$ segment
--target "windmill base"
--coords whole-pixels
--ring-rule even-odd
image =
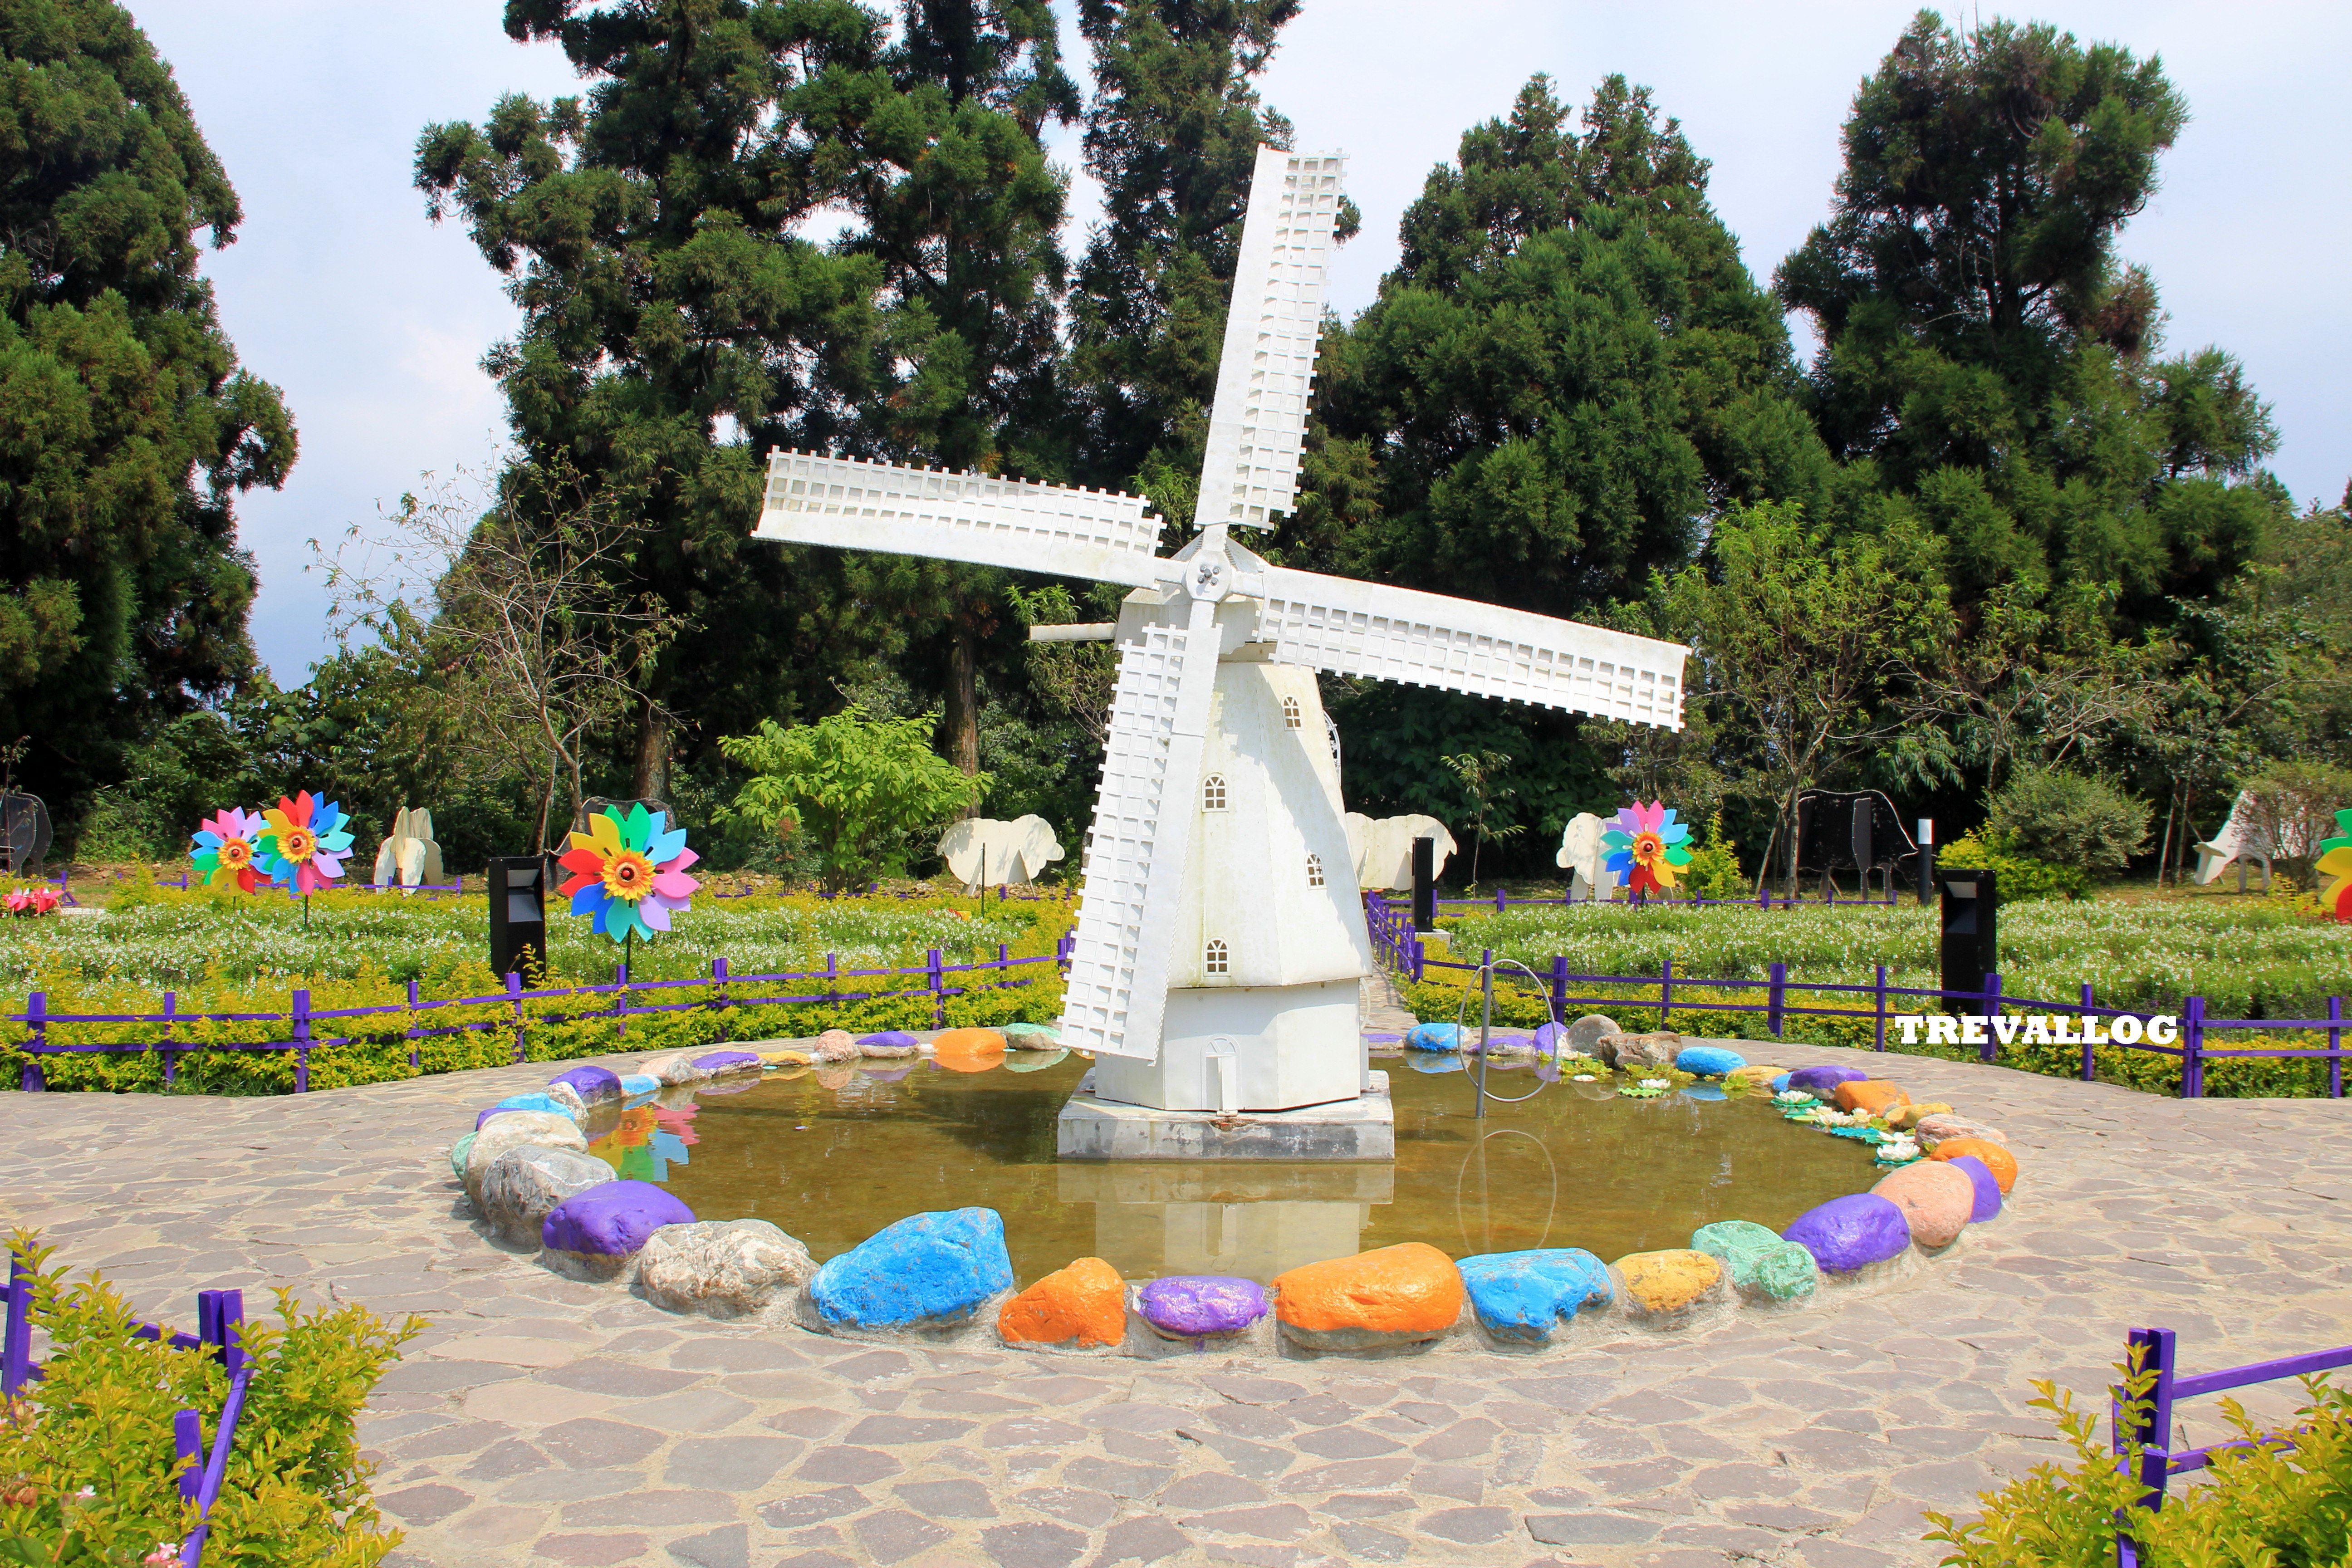
[[[1388,1162],[1395,1157],[1394,1117],[1385,1072],[1370,1073],[1370,1086],[1363,1094],[1344,1100],[1280,1111],[1222,1112],[1165,1110],[1102,1099],[1093,1091],[1099,1065],[1084,1078],[1056,1119],[1057,1156],[1068,1160],[1124,1161],[1259,1161]]]

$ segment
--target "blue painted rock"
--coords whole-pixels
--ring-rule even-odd
[[[591,1065],[582,1065],[568,1069],[550,1080],[551,1084],[566,1084],[577,1094],[585,1106],[620,1098],[625,1093],[620,1077],[604,1068]]]
[[[508,1097],[478,1114],[477,1131],[493,1118],[510,1111],[531,1111],[561,1116],[576,1121],[577,1118],[572,1109],[559,1099],[541,1091],[530,1091]]]
[[[1679,1098],[1690,1100],[1709,1101],[1724,1101],[1728,1098],[1725,1089],[1719,1084],[1698,1083],[1685,1086],[1679,1091]]]
[[[478,1133],[478,1127],[477,1131],[465,1134],[452,1146],[449,1156],[454,1176],[462,1179],[469,1152]]]
[[[1463,1058],[1454,1055],[1417,1055],[1406,1059],[1413,1071],[1427,1074],[1443,1074],[1465,1070]]]
[[[1832,1100],[1836,1086],[1841,1083],[1865,1081],[1870,1077],[1867,1073],[1848,1068],[1825,1066],[1799,1069],[1790,1074],[1785,1087],[1812,1095],[1817,1099],[1826,1101]]]
[[[1556,1056],[1560,1052],[1567,1038],[1568,1031],[1566,1026],[1555,1022],[1548,1022],[1534,1030],[1533,1040],[1535,1049],[1543,1055]]]
[[[1790,1089],[1792,1073],[1783,1072],[1771,1079],[1770,1088],[1776,1094]]]
[[[1985,1162],[1972,1155],[1956,1155],[1945,1163],[1968,1176],[1973,1187],[1975,1196],[1969,1223],[1980,1223],[1995,1217],[2002,1211],[2002,1194],[1996,1175]]]
[[[1678,1070],[1703,1078],[1723,1078],[1747,1066],[1746,1058],[1737,1052],[1725,1047],[1709,1046],[1686,1046],[1676,1055],[1674,1065]]]
[[[1463,1045],[1463,1032],[1458,1025],[1449,1022],[1419,1024],[1405,1036],[1404,1044],[1409,1050],[1441,1052],[1460,1049]]]
[[[621,1091],[625,1097],[631,1098],[656,1093],[662,1086],[659,1079],[650,1075],[643,1074],[622,1075],[618,1080]]]
[[[1191,1339],[1237,1332],[1260,1321],[1270,1309],[1265,1288],[1252,1279],[1220,1276],[1181,1276],[1154,1279],[1139,1290],[1137,1311],[1154,1330],[1170,1338]]]
[[[695,1058],[692,1065],[714,1076],[723,1074],[759,1070],[761,1064],[757,1053],[738,1049],[719,1049]]]
[[[859,1329],[945,1328],[968,1321],[991,1297],[1012,1287],[1013,1276],[1000,1214],[991,1208],[969,1207],[914,1215],[897,1222],[822,1265],[809,1288],[808,1302],[824,1326]]]
[[[1902,1255],[1913,1243],[1903,1209],[1890,1199],[1873,1194],[1856,1194],[1833,1199],[1802,1215],[1783,1233],[1784,1238],[1805,1247],[1824,1271],[1844,1273]]]
[[[1569,1247],[1475,1256],[1457,1264],[1472,1306],[1485,1330],[1495,1338],[1538,1344],[1549,1343],[1562,1325],[1572,1321],[1582,1312],[1606,1309],[1614,1299],[1614,1289],[1605,1265],[1589,1250]]]
[[[657,1185],[639,1180],[609,1181],[567,1198],[547,1213],[541,1226],[541,1245],[552,1250],[616,1258],[635,1254],[655,1229],[665,1225],[695,1223],[695,1215],[681,1200]]]
[[[1813,1255],[1799,1243],[1786,1240],[1764,1226],[1744,1221],[1722,1221],[1702,1226],[1692,1235],[1692,1248],[1719,1259],[1741,1297],[1753,1300],[1788,1301],[1811,1295],[1817,1284],[1817,1269]]]

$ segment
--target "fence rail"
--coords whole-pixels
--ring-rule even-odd
[[[1555,954],[1541,986],[1561,1017],[1571,1005],[1655,1008],[1659,1029],[1667,1029],[1674,1012],[1764,1015],[1770,1035],[1780,1037],[1790,1016],[1873,1021],[1875,1050],[1886,1050],[1888,1022],[1902,1012],[1889,1002],[1919,1002],[1918,1011],[1954,1014],[1960,1027],[1970,1024],[1980,1061],[1997,1063],[2000,1047],[2021,1033],[2019,1022],[2003,1009],[2058,1016],[2062,1033],[2051,1044],[2080,1046],[2080,1079],[2094,1081],[2097,1045],[2177,1058],[2182,1062],[2181,1099],[2203,1097],[2206,1064],[2212,1059],[2322,1059],[2327,1062],[2328,1097],[2344,1098],[2345,1025],[2343,997],[2329,997],[2326,1017],[2312,1019],[2220,1019],[2208,1016],[2203,996],[2186,996],[2177,1015],[2099,1005],[2088,983],[2073,1000],[2046,1000],[2007,994],[2000,973],[1987,973],[1977,990],[1892,986],[1885,964],[1876,965],[1872,984],[1804,982],[1790,979],[1785,963],[1770,963],[1766,979],[1714,979],[1677,973],[1670,957],[1654,974],[1627,976],[1572,973],[1566,956]],[[1433,970],[1479,973],[1493,962],[1490,950],[1476,963],[1429,958],[1410,924],[1409,913],[1372,892],[1365,902],[1376,957],[1411,981],[1425,981]],[[2223,1047],[2210,1042],[2227,1031],[2325,1030],[2326,1047]],[[2178,1037],[2168,1042],[2113,1039],[2110,1021],[2129,1018],[2143,1027],[2159,1016],[2178,1018]],[[1657,1003],[1575,993],[1583,986],[1655,988]],[[1692,989],[1755,995],[1755,1001],[1691,999]],[[1869,1007],[1808,1005],[1806,997],[1871,999]],[[1497,984],[1518,984],[1522,976],[1498,969]],[[2063,1037],[2065,1019],[2081,1023],[2072,1037]],[[2094,1022],[2107,1029],[2107,1038],[2090,1038]]]
[[[1587,907],[1622,910],[1729,908],[1790,910],[1798,908],[1863,909],[1892,910],[1907,902],[1893,893],[1883,899],[1865,895],[1841,899],[1832,886],[1827,896],[1817,900],[1760,888],[1754,898],[1719,899],[1649,894],[1638,898],[1575,900],[1568,890],[1559,897],[1508,897],[1499,886],[1491,898],[1434,899],[1435,907],[1477,908],[1501,914],[1515,907],[1549,908]]]
[[[824,970],[790,973],[733,974],[723,958],[713,960],[710,976],[669,981],[633,981],[620,965],[611,984],[525,989],[519,974],[507,974],[505,990],[487,996],[423,999],[411,980],[405,1002],[346,1008],[313,1008],[309,989],[293,990],[288,1012],[181,1012],[175,993],[165,993],[160,1012],[103,1015],[52,1012],[43,992],[29,993],[23,1010],[0,1016],[27,1030],[14,1047],[32,1058],[21,1068],[19,1089],[36,1093],[47,1088],[39,1058],[44,1056],[160,1053],[165,1083],[174,1081],[179,1058],[192,1051],[291,1052],[295,1058],[294,1092],[308,1092],[310,1053],[320,1047],[350,1044],[352,1034],[318,1034],[320,1023],[405,1016],[410,1068],[420,1067],[420,1041],[436,1037],[513,1028],[513,1061],[527,1060],[527,1033],[533,1026],[608,1018],[625,1035],[627,1018],[685,1011],[853,1002],[889,995],[929,997],[935,1026],[944,1026],[947,1000],[976,991],[1025,988],[1035,976],[1019,972],[1045,965],[1066,968],[1073,939],[1065,935],[1053,954],[1014,958],[1002,943],[993,960],[949,964],[935,947],[919,968],[844,969],[829,952]],[[285,1039],[253,1042],[214,1042],[173,1037],[173,1028],[203,1023],[283,1024],[288,1032]],[[157,1038],[106,1043],[61,1043],[49,1039],[48,1030],[65,1025],[157,1025]],[[438,1025],[418,1023],[417,1016],[448,1009],[495,1006],[504,1010],[497,1018]],[[611,998],[611,1005],[532,1013],[529,1005],[571,998]],[[632,1005],[633,995],[701,987],[712,994],[690,999]],[[824,983],[824,990],[794,994],[760,994],[756,987]],[[858,980],[919,980],[915,988],[856,987]],[[999,975],[968,984],[950,984],[951,975]]]

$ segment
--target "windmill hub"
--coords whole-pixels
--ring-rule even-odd
[[[1259,149],[1225,331],[1191,542],[1168,558],[1157,554],[1162,525],[1141,497],[791,452],[773,453],[757,538],[922,555],[1129,586],[1117,625],[1083,631],[1117,643],[1118,668],[1061,1019],[1064,1043],[1094,1054],[1095,1066],[1060,1116],[1059,1152],[1072,1158],[1384,1160],[1394,1153],[1384,1074],[1372,1072],[1358,1024],[1358,994],[1374,962],[1345,832],[1338,759],[1318,696],[1318,671],[1426,686],[1680,729],[1685,647],[1498,606],[1271,565],[1231,539],[1230,529],[1269,526],[1293,504],[1339,191],[1340,158]]]

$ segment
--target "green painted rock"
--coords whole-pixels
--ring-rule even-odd
[[[1745,1300],[1786,1302],[1811,1295],[1817,1284],[1817,1268],[1811,1254],[1801,1244],[1786,1241],[1765,1226],[1746,1221],[1724,1221],[1705,1226],[1693,1234],[1692,1248],[1719,1259],[1738,1293]]]
[[[467,1158],[478,1131],[469,1131],[457,1140],[451,1149],[449,1156],[454,1176],[462,1181]]]

